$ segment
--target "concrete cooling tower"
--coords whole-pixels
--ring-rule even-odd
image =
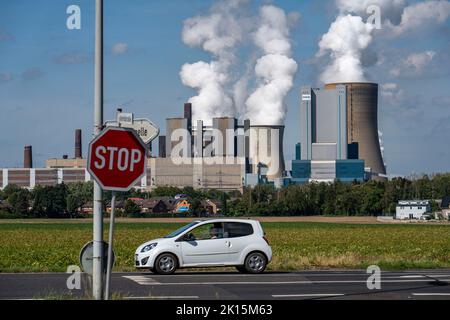
[[[258,165],[263,167],[267,172],[267,176],[270,181],[278,178],[282,178],[285,170],[284,152],[283,151],[284,126],[252,126],[250,128],[250,156],[251,164],[253,173],[258,173]]]
[[[337,85],[345,85],[347,89],[347,100],[348,144],[358,143],[359,152],[359,158],[365,160],[365,166],[370,167],[373,173],[383,175],[387,174],[381,152],[378,130],[378,84],[372,83],[334,83],[325,85],[325,89],[335,89]]]

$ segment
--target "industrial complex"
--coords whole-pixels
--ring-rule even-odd
[[[386,179],[386,170],[381,153],[378,132],[378,85],[370,83],[343,83],[339,84],[328,84],[322,89],[307,87],[302,87],[300,93],[300,117],[299,122],[300,140],[296,147],[296,159],[292,161],[292,171],[286,171],[286,167],[283,148],[284,125],[262,126],[246,120],[240,124],[236,118],[228,117],[213,118],[210,126],[200,120],[193,123],[192,104],[185,103],[183,117],[166,119],[166,134],[158,136],[158,154],[149,154],[146,176],[134,187],[149,191],[160,186],[191,187],[196,189],[241,190],[247,186],[255,186],[259,184],[271,184],[278,188],[292,184],[299,184],[311,182],[332,182],[338,180],[345,182],[360,181],[371,179]],[[12,184],[27,188],[33,188],[37,185],[50,185],[91,180],[82,151],[82,130],[75,130],[75,158],[64,157],[47,160],[45,168],[34,168],[32,158],[32,146],[25,146],[24,168],[10,168],[0,169],[0,189]]]

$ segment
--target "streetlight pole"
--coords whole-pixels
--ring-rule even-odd
[[[100,185],[94,181],[94,201],[93,224],[93,296],[95,300],[101,300],[103,291],[103,270],[102,266],[103,262],[103,214],[102,191]],[[99,135],[103,128],[103,0],[96,0],[96,15],[95,38],[95,81],[94,114],[94,136]]]

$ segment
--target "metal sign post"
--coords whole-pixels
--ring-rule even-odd
[[[110,288],[111,276],[113,264],[112,254],[113,248],[114,223],[115,217],[115,208],[116,194],[114,191],[112,194],[111,206],[110,221],[108,245],[108,254],[107,271],[106,275],[105,296],[105,300],[109,300],[110,296]]]
[[[94,193],[93,198],[94,202],[93,223],[93,296],[95,300],[101,300],[102,296],[103,274],[102,276],[103,240],[103,213],[102,190],[97,181],[94,181]],[[94,126],[94,137],[98,136],[102,130],[103,126],[103,0],[96,0],[96,16],[95,39],[95,71]]]
[[[96,183],[100,186],[100,190],[113,191],[113,195],[111,203],[111,209],[108,252],[106,266],[105,290],[103,291],[105,299],[110,299],[110,286],[113,263],[112,257],[115,215],[116,192],[122,192],[127,191],[134,187],[142,178],[147,173],[147,157],[148,149],[142,140],[133,129],[116,127],[106,127],[97,137],[90,142],[88,150],[87,169]],[[95,279],[95,263],[93,273]],[[96,253],[94,246],[94,259]]]

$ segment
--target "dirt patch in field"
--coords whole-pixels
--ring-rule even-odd
[[[379,220],[375,217],[337,217],[315,216],[308,216],[304,217],[242,217],[239,219],[253,219],[262,222],[274,223],[278,222],[282,223],[297,222],[333,223],[352,224],[414,224],[437,225],[446,225],[450,224],[449,222],[439,222],[435,221],[431,222],[419,221],[411,221],[387,220]],[[3,219],[5,220],[0,219],[0,224],[16,223],[27,224],[41,224],[46,223],[53,224],[63,224],[92,223],[92,219]],[[213,217],[207,218],[169,218],[117,218],[115,222],[122,223],[189,223],[196,220],[214,219]],[[105,223],[110,220],[105,219]]]
[[[347,223],[366,224],[379,223],[375,217],[334,217],[313,216],[309,217],[245,217],[241,219],[252,219],[264,222],[313,222],[336,223]],[[120,223],[187,223],[200,219],[198,218],[169,218],[117,218],[116,221]],[[27,223],[31,224],[36,223],[91,223],[93,219],[17,219],[7,219],[3,220],[0,220],[0,223]],[[106,222],[108,219],[105,219]],[[201,220],[206,218],[202,218]]]

